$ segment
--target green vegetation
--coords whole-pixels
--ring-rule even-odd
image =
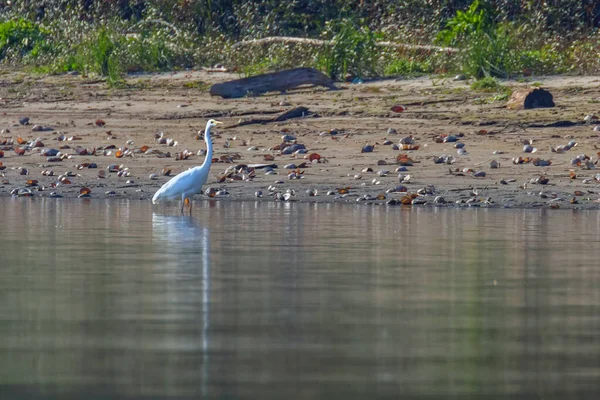
[[[376,35],[368,28],[364,22],[359,24],[350,19],[344,19],[340,21],[327,21],[325,29],[325,37],[330,40],[331,45],[326,46],[319,52],[317,60],[316,66],[334,79],[343,79],[349,73],[359,77],[372,76],[377,75],[377,65],[378,53],[376,43]]]
[[[431,61],[426,59],[422,61],[417,60],[413,58],[394,58],[385,66],[384,73],[385,76],[412,76],[426,74],[434,72]]]
[[[20,19],[10,20],[0,23],[0,60],[9,57],[22,57],[28,54],[36,55],[43,51],[43,45],[45,36],[40,27],[29,21]]]
[[[518,77],[552,73],[600,73],[600,61],[597,50],[600,46],[600,5],[579,0],[563,0],[557,5],[532,1],[491,0],[408,0],[401,2],[345,0],[304,0],[292,2],[269,0],[226,0],[217,2],[209,0],[108,0],[104,1],[74,0],[32,0],[25,2],[0,3],[0,63],[28,67],[35,71],[50,73],[77,71],[87,75],[104,77],[109,85],[121,84],[126,73],[142,71],[164,71],[222,64],[246,76],[273,70],[298,66],[316,67],[336,79],[345,79],[347,75],[362,78],[389,76],[410,76],[441,73],[463,73],[476,79]],[[277,42],[263,45],[233,46],[236,42],[269,36],[293,36],[325,40],[327,44]],[[380,46],[381,41],[408,44],[434,44],[458,49],[453,51],[407,47]]]
[[[504,92],[510,89],[502,85],[498,82],[496,78],[490,77],[486,77],[479,80],[474,81],[471,85],[471,89],[476,91],[489,92]]]

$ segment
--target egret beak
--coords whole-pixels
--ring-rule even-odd
[[[219,121],[213,120],[213,123],[216,124],[223,124],[223,122]]]

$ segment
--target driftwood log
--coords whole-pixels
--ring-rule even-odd
[[[259,119],[255,118],[247,120],[244,120],[234,125],[227,127],[230,128],[242,126],[254,124],[262,124],[275,122],[279,122],[294,118],[304,117],[309,114],[309,109],[303,106],[299,106],[285,112],[275,117],[271,118],[267,118]]]
[[[243,97],[247,95],[259,95],[271,91],[282,91],[308,84],[319,86],[324,86],[330,89],[337,89],[332,80],[322,73],[315,69],[311,68],[296,68],[272,73],[264,74],[217,84],[213,85],[210,89],[210,94],[220,96],[224,98],[236,98]]]
[[[319,46],[331,45],[333,41],[307,38],[293,37],[273,36],[257,39],[237,42],[230,48],[237,49],[246,46],[268,45],[277,43],[290,44],[303,44],[321,47]],[[459,52],[457,48],[435,46],[431,45],[419,45],[400,43],[385,41],[375,43],[377,46],[391,48],[411,50],[440,51],[451,53]]]
[[[548,91],[541,88],[529,88],[527,89],[517,90],[513,92],[507,104],[507,108],[516,110],[521,109],[528,109],[539,108],[554,107],[553,95]]]

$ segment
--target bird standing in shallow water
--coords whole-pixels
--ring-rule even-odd
[[[183,215],[184,205],[189,205],[191,214],[191,205],[190,196],[197,194],[202,193],[202,186],[206,183],[211,165],[212,161],[213,148],[210,136],[211,128],[222,122],[211,119],[207,123],[205,128],[204,137],[207,147],[206,157],[202,165],[189,169],[177,175],[162,186],[155,194],[152,199],[153,204],[156,204],[163,200],[172,200],[181,199],[181,212]]]

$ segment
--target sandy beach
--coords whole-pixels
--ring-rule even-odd
[[[0,148],[3,152],[0,182],[0,196],[10,196],[27,187],[34,197],[78,197],[83,187],[91,189],[91,198],[128,198],[149,201],[156,190],[172,176],[202,162],[205,143],[197,137],[210,117],[225,123],[213,132],[214,162],[206,188],[214,188],[220,201],[255,199],[256,192],[262,191],[262,201],[274,201],[278,193],[291,193],[290,201],[391,203],[413,193],[425,205],[500,207],[599,208],[600,184],[595,178],[600,138],[589,115],[600,116],[600,79],[595,77],[535,77],[525,81],[507,81],[502,83],[514,89],[540,85],[552,93],[557,107],[515,111],[506,108],[506,100],[470,89],[470,82],[431,77],[403,80],[382,80],[358,84],[338,83],[340,90],[306,87],[291,91],[237,99],[224,99],[208,95],[210,85],[241,77],[237,74],[194,71],[130,76],[125,88],[107,88],[105,83],[77,75],[35,76],[18,71],[0,74]],[[234,126],[252,118],[268,118],[299,105],[311,110],[308,116],[275,123]],[[283,135],[289,135],[306,148],[306,154],[280,154]],[[224,174],[232,165],[277,164],[271,172],[259,167],[252,172]],[[412,135],[416,150],[402,150],[401,140]],[[542,162],[513,163],[514,157],[538,159]],[[524,141],[530,140],[535,153],[524,153]],[[318,153],[321,162],[310,162],[308,155]],[[45,149],[60,150],[59,156],[49,156]],[[434,161],[443,155],[452,157],[442,164]],[[390,109],[399,104],[407,108],[399,113]],[[375,146],[372,152],[361,152],[365,145]],[[456,136],[456,142],[442,140],[446,136]],[[166,144],[155,138],[162,131]],[[570,144],[570,150],[553,149]],[[464,143],[463,150],[455,148],[456,143]],[[573,160],[579,156],[581,162],[574,166]],[[399,154],[407,155],[399,164]],[[492,160],[500,165],[491,169]],[[300,179],[290,179],[291,172]],[[162,173],[171,169],[170,177]]]

